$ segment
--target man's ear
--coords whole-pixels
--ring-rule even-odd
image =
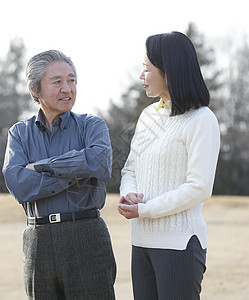
[[[35,88],[31,86],[30,89],[30,91],[33,97],[37,98],[35,101],[40,103],[40,94],[37,92]]]
[[[30,88],[32,89],[30,89],[33,96],[34,96],[38,98],[39,98],[39,95],[33,87]]]

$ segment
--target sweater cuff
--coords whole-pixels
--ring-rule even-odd
[[[138,214],[140,218],[145,218],[149,216],[146,216],[145,209],[145,205],[147,204],[143,203],[138,203]]]
[[[120,189],[120,194],[121,198],[123,195],[124,197],[129,193],[137,193],[137,190],[135,189]]]

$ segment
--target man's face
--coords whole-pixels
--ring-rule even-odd
[[[47,67],[46,75],[42,78],[41,83],[41,91],[37,96],[39,100],[41,108],[47,117],[55,117],[63,113],[71,110],[75,102],[76,96],[76,79],[73,70],[69,64],[63,61],[58,61],[50,63]]]

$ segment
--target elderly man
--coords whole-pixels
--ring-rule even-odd
[[[102,119],[88,114],[79,115],[71,112],[76,98],[76,89],[77,77],[76,70],[70,58],[59,51],[51,50],[36,55],[28,61],[26,73],[28,86],[33,99],[40,104],[40,109],[37,115],[23,122],[19,122],[12,126],[9,132],[3,172],[8,189],[23,207],[27,216],[27,225],[23,237],[24,265],[24,277],[26,293],[29,299],[43,300],[47,299],[94,300],[108,300],[115,299],[113,286],[116,274],[116,266],[109,234],[103,219],[99,216],[99,211],[104,205],[106,195],[105,184],[111,177],[111,149],[108,129]]]

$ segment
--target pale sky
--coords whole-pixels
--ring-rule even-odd
[[[235,45],[238,38],[249,34],[249,22],[247,0],[232,1],[228,0],[211,0],[207,1],[195,0],[170,1],[166,0],[127,0],[123,1],[115,0],[73,0],[69,1],[61,0],[44,0],[40,1],[32,0],[8,0],[1,4],[1,15],[0,19],[1,37],[0,58],[3,58],[8,48],[10,40],[16,37],[23,38],[27,51],[26,55],[27,59],[40,52],[51,49],[58,49],[71,57],[77,69],[78,75],[78,94],[75,106],[73,110],[78,113],[96,113],[95,107],[105,111],[111,98],[116,102],[120,100],[120,95],[125,92],[131,82],[131,78],[138,78],[142,67],[142,63],[145,52],[144,44],[147,37],[152,34],[168,32],[175,30],[185,32],[189,22],[194,22],[201,33],[220,51],[229,52],[229,49],[225,49],[224,43],[229,36],[231,42]]]

